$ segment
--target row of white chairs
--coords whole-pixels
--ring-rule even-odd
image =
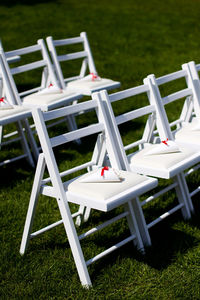
[[[47,48],[43,39],[38,40],[36,44],[31,46],[10,51],[5,51],[1,42],[0,47],[0,75],[1,79],[0,118],[0,138],[1,146],[7,145],[11,140],[12,133],[3,136],[3,128],[6,124],[17,123],[17,134],[19,134],[23,147],[24,153],[17,157],[1,162],[1,165],[26,157],[32,166],[34,162],[28,144],[29,143],[35,159],[37,159],[39,152],[31,130],[27,118],[32,116],[32,107],[39,107],[45,111],[65,106],[71,103],[75,103],[85,95],[91,95],[91,93],[102,89],[113,89],[120,86],[120,82],[114,81],[110,79],[102,78],[98,75],[86,33],[82,32],[78,37],[59,40],[55,40],[51,37],[47,38]],[[63,68],[63,63],[71,61],[78,60],[79,74],[75,76],[66,78],[66,71],[70,72],[70,68]],[[39,86],[21,90],[23,84],[26,86],[24,78],[26,78],[26,72],[29,72],[32,78],[37,78],[41,83]],[[75,130],[77,127],[75,117],[70,116],[66,118],[69,130]],[[80,46],[81,52],[73,48],[74,53],[69,53],[71,45]],[[28,143],[25,138],[24,129],[26,129],[28,139]],[[62,55],[58,52],[62,50]],[[16,74],[20,74],[17,78]]]
[[[63,223],[82,285],[88,287],[92,285],[88,270],[88,266],[127,243],[133,241],[137,248],[144,252],[145,246],[151,246],[150,228],[175,212],[181,211],[184,219],[189,219],[194,211],[192,196],[198,192],[199,188],[192,192],[189,191],[186,179],[188,174],[196,170],[200,161],[200,81],[198,75],[199,66],[192,62],[182,65],[182,70],[157,78],[153,75],[147,76],[144,80],[143,84],[120,92],[110,94],[105,90],[93,93],[91,100],[46,112],[37,107],[33,111],[33,117],[42,149],[37,165],[20,249],[20,253],[24,254],[27,248],[29,240]],[[81,244],[81,240],[124,218],[126,219],[131,234],[121,241],[86,261]],[[56,199],[61,219],[35,232],[31,232],[38,201],[40,194]],[[93,118],[88,118],[91,122],[84,127],[60,134],[53,137],[49,136],[46,122],[62,117],[72,117],[82,112],[86,114],[92,113],[96,114],[96,121],[92,122]],[[91,209],[106,213],[120,206],[123,208],[119,214],[78,236],[73,219],[78,216],[84,216],[86,209],[88,216]],[[175,190],[176,199],[173,207],[169,209],[148,223],[145,217],[144,206],[156,199],[163,201],[162,195],[168,196],[168,191]],[[85,161],[85,153],[79,152],[81,164],[71,167],[71,159],[67,152],[69,144],[76,139],[89,139],[89,144],[92,148],[90,161]],[[126,122],[130,122],[131,134],[131,143],[127,145],[121,128]],[[56,155],[59,155],[59,151],[54,151],[54,147],[63,146],[66,152],[66,163],[58,164]],[[174,102],[181,103],[180,116],[175,120],[170,120],[175,114],[169,115],[168,105],[172,105],[176,111],[178,105]],[[178,85],[178,91],[162,96],[169,84]],[[79,205],[78,212],[71,213],[70,203]],[[165,187],[160,186],[157,192],[158,183],[166,182]],[[140,197],[148,192],[148,196],[141,201]],[[48,172],[48,177],[44,176],[46,167]],[[144,126],[143,132],[136,127]],[[179,88],[179,79],[184,86]],[[142,132],[142,136],[138,138],[138,133]],[[121,112],[122,107],[127,111]],[[110,229],[111,234],[115,232]]]

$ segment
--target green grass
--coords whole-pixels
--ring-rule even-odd
[[[0,260],[0,299],[7,299],[196,299],[200,299],[200,218],[198,196],[194,197],[195,215],[188,221],[183,221],[181,214],[177,213],[160,224],[151,229],[152,247],[147,248],[145,257],[129,244],[89,267],[93,287],[89,290],[83,289],[80,284],[67,239],[62,226],[56,228],[31,241],[26,256],[20,257],[19,250],[34,174],[34,170],[24,161],[1,168],[0,195],[0,239],[1,243]],[[160,76],[180,69],[183,63],[193,60],[198,64],[200,55],[199,22],[200,0],[171,0],[161,1],[155,0],[145,1],[112,0],[90,1],[66,0],[50,1],[0,0],[0,14],[1,22],[0,29],[2,42],[6,51],[35,44],[36,40],[51,35],[55,38],[74,37],[82,31],[87,32],[99,75],[109,77],[122,82],[122,88],[127,88],[141,84],[144,77],[151,73]],[[82,242],[84,253],[88,258],[111,243],[109,239],[113,234],[113,239],[117,241],[119,236],[126,235],[128,229],[122,220],[111,230],[106,230]],[[36,229],[60,217],[55,201],[41,197],[34,225]],[[149,221],[161,212],[166,206],[170,207],[175,195],[169,192],[163,199],[147,206],[144,214]],[[72,161],[80,160],[80,152],[87,154],[90,150],[87,142],[79,148],[73,144],[68,150],[60,149],[59,166],[65,165],[64,158],[66,155]],[[84,230],[104,218],[103,214],[93,212],[88,223],[83,225]],[[188,182],[191,188],[198,184],[200,176],[197,174],[190,177]],[[28,76],[22,80],[21,85],[35,84],[38,79]],[[82,125],[88,121],[83,115],[78,124]],[[131,134],[126,132],[126,127],[123,131],[127,140],[131,138]],[[171,108],[170,114],[174,115],[175,109]],[[7,152],[1,151],[1,159]],[[138,124],[138,135],[140,132],[140,124]]]

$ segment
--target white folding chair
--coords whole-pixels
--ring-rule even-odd
[[[155,179],[125,171],[120,171],[121,165],[115,148],[116,144],[113,140],[104,109],[100,101],[92,100],[47,112],[42,112],[39,108],[33,111],[34,120],[38,133],[42,148],[42,152],[39,157],[34,180],[24,231],[20,249],[20,253],[24,254],[28,244],[29,239],[35,237],[41,233],[63,223],[65,229],[80,279],[83,285],[88,286],[92,284],[88,273],[87,266],[109,253],[130,241],[134,240],[139,249],[143,249],[143,244],[139,232],[133,207],[136,206],[135,202],[135,198],[144,193],[157,186],[157,180]],[[105,141],[105,145],[110,161],[111,167],[121,175],[121,180],[117,182],[101,182],[97,183],[95,178],[93,183],[91,176],[99,174],[100,178],[105,175],[98,172],[106,172],[107,167],[98,165],[94,155],[89,162],[81,159],[81,164],[60,172],[59,167],[56,161],[54,147],[68,143],[79,138],[90,137],[90,145],[93,140],[95,146],[96,134],[100,134]],[[127,219],[131,234],[126,238],[113,246],[90,259],[85,261],[80,243],[83,238],[119,220],[125,216]],[[119,206],[124,205],[125,211],[103,223],[78,236],[77,235],[72,218],[78,215],[71,215],[69,206],[69,202],[84,206],[88,206],[98,211],[106,212],[110,211]],[[64,116],[78,113],[83,110],[86,111],[96,108],[98,117],[97,122],[83,128],[54,137],[49,138],[45,122],[46,121]],[[40,194],[56,199],[62,219],[38,231],[31,233],[31,229],[38,200]],[[83,175],[77,172],[91,167],[94,169]],[[49,178],[43,178],[45,167],[47,167]],[[66,165],[72,166],[71,159]],[[66,182],[67,175],[71,176]],[[68,146],[65,145],[65,151]],[[84,159],[85,153],[82,154]]]
[[[148,224],[137,219],[140,229],[141,236],[145,245],[151,245],[151,241],[148,230],[154,225],[173,213],[178,210],[181,209],[184,218],[187,219],[191,217],[190,209],[192,209],[192,204],[188,189],[183,172],[184,170],[200,161],[200,154],[199,147],[191,147],[183,143],[179,142],[176,144],[178,152],[174,153],[168,153],[164,147],[164,153],[162,153],[163,149],[162,145],[165,146],[167,139],[171,140],[169,144],[173,144],[173,138],[164,109],[155,96],[155,92],[150,78],[146,78],[143,85],[120,92],[108,95],[107,91],[101,91],[98,95],[106,105],[109,112],[111,131],[112,129],[113,138],[117,140],[120,147],[132,152],[127,156],[129,161],[129,166],[132,172],[143,174],[165,179],[172,179],[173,183],[148,198],[140,203],[141,207],[158,197],[174,188],[175,188],[177,197],[179,203],[169,210]],[[124,100],[128,101],[128,97],[135,106],[136,102],[133,96],[139,96],[142,98],[143,95],[150,99],[150,104],[139,108],[130,110],[126,113],[122,113],[116,116],[113,111],[112,103],[120,100]],[[132,131],[132,135],[131,135],[133,142],[124,147],[120,134],[118,126],[127,122],[135,120],[131,125]],[[141,123],[145,125],[142,137],[138,140],[134,137],[136,133],[134,126]],[[161,143],[157,140],[157,144],[153,144],[153,133],[156,126],[158,131],[158,136]],[[141,118],[136,122],[138,118],[143,117],[147,116],[146,124]],[[137,147],[137,152],[133,149]],[[104,156],[106,155],[101,155],[101,160]],[[125,101],[124,107],[127,106]],[[141,101],[138,105],[141,106]],[[117,107],[119,108],[119,103]]]
[[[58,82],[45,45],[43,40],[41,38],[37,43],[37,44],[27,47],[5,52],[3,49],[2,44],[0,46],[0,55],[2,58],[5,68],[10,86],[11,86],[13,95],[16,99],[16,103],[20,103],[31,108],[35,107],[39,107],[45,111],[64,106],[76,101],[82,97],[81,93],[77,93],[70,91],[66,88],[61,88]],[[18,84],[16,84],[17,80],[14,75],[23,73],[23,77],[25,72],[29,72],[33,78],[37,76],[38,80],[42,80],[40,86],[19,92],[18,87],[17,89]],[[20,57],[17,66],[11,67],[8,63],[8,59],[16,56]],[[72,130],[76,129],[76,123],[74,118],[70,117],[67,120],[69,129]]]
[[[2,71],[4,67],[1,57],[0,58],[0,73],[2,84],[5,88],[4,96],[5,97],[1,96],[0,101],[1,101],[0,112],[0,132],[1,130],[0,139],[0,144],[1,148],[8,145],[13,142],[16,142],[20,140],[21,144],[22,144],[23,154],[12,157],[8,159],[4,160],[0,163],[0,166],[13,162],[20,159],[26,158],[32,167],[34,163],[32,156],[26,137],[25,133],[26,131],[29,142],[32,148],[33,153],[36,159],[38,156],[38,149],[31,131],[29,125],[27,118],[32,116],[31,110],[20,105],[20,103],[16,105],[12,96],[11,91],[4,82],[7,80],[6,73]],[[3,128],[7,125],[12,123],[16,125],[18,137],[16,138],[12,138],[9,133],[3,135]]]
[[[173,130],[172,129],[172,133],[176,141],[183,142],[187,144],[191,147],[196,147],[200,146],[200,83],[197,72],[194,62],[190,62],[190,63],[182,65],[182,70],[157,78],[153,75],[149,76],[155,91],[153,96],[157,97],[157,101],[160,102],[160,105],[165,106],[165,111],[167,111],[167,106],[173,105],[174,108],[179,109],[173,102],[183,102],[184,104],[180,106],[181,112],[180,117],[174,120],[170,120],[170,126]],[[164,88],[166,84],[174,82],[180,80],[184,79],[184,84],[181,90],[179,87],[177,91],[166,95],[165,91],[165,96],[161,96],[161,93],[159,89]],[[184,173],[186,177],[187,176],[197,169],[199,169],[200,165],[196,165],[196,166]],[[190,193],[190,197],[194,196],[200,190],[198,186],[197,188]],[[190,208],[193,210],[193,207]]]
[[[86,95],[91,95],[92,92],[98,91],[104,89],[108,90],[113,89],[120,87],[120,82],[114,81],[110,79],[104,78],[99,77],[95,65],[89,43],[85,32],[82,32],[78,37],[62,39],[63,40],[54,40],[51,36],[46,39],[47,43],[58,78],[63,89],[67,86],[71,90]],[[80,72],[77,76],[69,77],[63,66],[63,62],[72,60],[81,59],[81,65]],[[73,53],[69,53],[69,49],[67,53],[66,46],[74,45],[72,44],[81,44],[82,48],[81,51],[77,51]],[[65,50],[63,55],[57,53],[61,47]],[[86,76],[87,68],[89,69],[89,74]]]

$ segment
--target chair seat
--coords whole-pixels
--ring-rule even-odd
[[[102,78],[100,80],[96,80],[92,81],[93,80],[80,79],[72,81],[67,84],[68,89],[78,92],[79,92],[85,95],[91,95],[91,93],[102,89],[111,89],[116,88],[120,86],[120,82],[114,81],[110,79]]]
[[[96,209],[104,211],[108,211],[140,195],[157,186],[157,180],[140,175],[125,171],[120,171],[120,175],[123,179],[119,182],[110,182],[90,183],[82,182],[80,181],[89,176],[90,176],[91,172],[83,175],[76,179],[67,186],[68,190],[67,195],[68,201],[78,204],[85,205],[90,207]]]
[[[3,124],[10,123],[12,118],[13,121],[13,123],[16,116],[16,120],[20,120],[20,113],[22,119],[31,115],[31,113],[30,109],[27,108],[22,106],[13,105],[13,108],[5,109],[0,109],[0,120],[1,124]],[[26,114],[27,112],[27,116]]]
[[[68,97],[69,97],[71,101],[71,97],[75,96],[77,95],[72,91],[67,90],[69,89],[64,89],[66,90],[62,90],[62,92],[45,94],[40,94],[39,92],[33,93],[23,98],[23,104],[25,105],[36,106],[40,106],[41,108],[45,107],[44,108],[48,105],[56,101],[56,100],[60,100],[58,102],[67,98]],[[72,101],[74,100],[73,98]],[[75,98],[77,97],[73,97]]]
[[[168,179],[176,175],[187,168],[193,165],[199,161],[200,153],[198,146],[193,145],[192,147],[186,144],[187,143],[183,143],[176,141],[177,144],[181,152],[159,154],[151,155],[145,155],[148,151],[155,148],[157,144],[145,144],[143,149],[128,156],[129,163],[132,171],[142,174]]]
[[[196,144],[200,145],[200,126],[197,119],[195,119],[190,123],[183,123],[183,127],[182,127],[175,133],[175,137],[177,141],[180,141],[189,143]]]

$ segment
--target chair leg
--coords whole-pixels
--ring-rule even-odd
[[[20,253],[22,256],[25,252],[28,246],[28,241],[29,243],[32,228],[35,212],[38,200],[41,184],[42,179],[44,174],[45,166],[44,154],[40,154],[37,165],[36,170],[33,186],[30,199],[27,215],[22,238],[20,249]]]
[[[86,207],[82,205],[80,205],[78,211],[79,214],[76,218],[75,224],[78,226],[80,226],[82,222],[83,216],[85,212]]]
[[[63,199],[62,194],[61,197],[56,199],[57,201],[63,222],[64,226],[69,242],[71,249],[75,262],[80,279],[83,286],[88,287],[92,285],[87,268],[78,237],[76,232],[74,224],[68,204],[66,199]],[[36,169],[34,181],[31,196],[27,214],[23,235],[20,248],[20,254],[24,254],[26,250],[31,236],[31,232],[37,204],[40,190],[45,168],[45,162],[44,155],[40,153]]]
[[[187,198],[188,206],[192,214],[193,212],[194,214],[194,209],[192,201],[190,195],[187,183],[185,178],[185,174],[183,172],[180,174],[181,180],[182,180],[185,193],[185,194]]]
[[[86,222],[87,222],[90,216],[91,210],[93,210],[89,207],[86,207],[84,214],[84,216],[83,221]]]
[[[125,205],[125,210],[129,212],[129,216],[128,214],[127,219],[129,226],[130,232],[136,236],[136,240],[135,238],[134,243],[137,247],[137,248],[143,252],[144,251],[144,247],[143,243],[138,226],[136,219],[135,213],[133,208],[132,201],[130,201],[126,204]]]
[[[33,160],[32,157],[27,141],[24,133],[22,125],[20,121],[16,122],[17,127],[18,131],[18,132],[21,137],[20,142],[21,140],[22,147],[24,151],[27,155],[28,161],[33,168],[34,166],[35,165]]]
[[[78,211],[80,214],[76,219],[75,224],[78,226],[80,226],[82,222],[87,222],[90,216],[91,210],[93,210],[89,207],[84,206],[80,206]]]
[[[136,219],[140,233],[141,236],[144,244],[146,246],[151,246],[151,239],[149,233],[149,232],[144,216],[140,202],[139,197],[135,197],[137,198],[132,201],[133,211],[134,209]]]
[[[0,129],[0,151],[1,149],[1,145],[3,137],[3,126],[1,124]]]
[[[187,186],[186,181],[183,181],[183,176],[179,174],[173,178],[174,182],[178,183],[177,184],[176,188],[176,192],[178,199],[179,203],[184,205],[183,206],[181,209],[182,213],[184,219],[188,219],[192,217],[191,216],[190,209],[189,210],[187,195],[185,193],[186,189],[187,191]]]
[[[25,120],[24,121],[24,125],[27,135],[32,151],[34,157],[36,161],[38,160],[39,152],[37,145],[32,132],[30,128],[30,126],[27,119]]]
[[[57,200],[64,226],[68,239],[70,246],[74,259],[79,276],[81,282],[84,287],[88,287],[92,285],[88,271],[79,240],[76,231],[75,227],[68,204],[66,197],[62,198],[62,195],[59,199],[58,197]]]

